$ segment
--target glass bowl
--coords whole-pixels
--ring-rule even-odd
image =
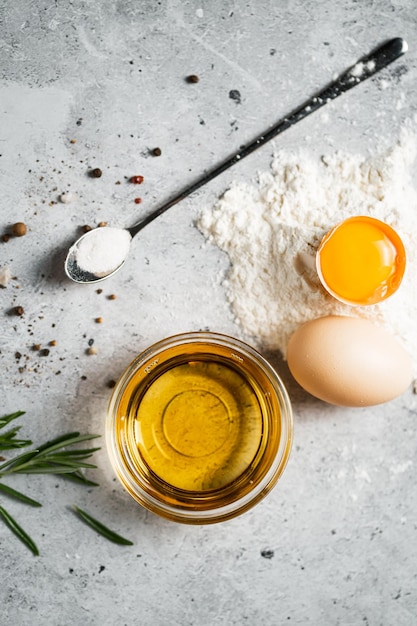
[[[174,521],[192,524],[207,524],[230,519],[246,511],[263,498],[277,482],[285,467],[290,453],[293,431],[292,411],[289,397],[281,380],[270,364],[252,347],[232,337],[209,332],[191,332],[170,337],[155,344],[137,356],[120,377],[110,399],[106,422],[106,441],[110,459],[116,474],[130,495],[139,503],[153,512]]]

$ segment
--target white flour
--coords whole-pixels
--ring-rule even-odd
[[[197,225],[207,238],[228,254],[231,265],[225,285],[234,315],[244,330],[262,348],[279,349],[285,357],[288,338],[302,322],[327,314],[345,314],[365,317],[387,327],[399,337],[413,357],[417,374],[417,193],[412,183],[412,166],[416,152],[415,138],[404,131],[399,143],[385,154],[368,159],[359,155],[337,154],[317,160],[305,153],[293,154],[279,153],[275,158],[270,172],[261,174],[257,186],[234,183],[213,208],[204,210]],[[337,302],[320,287],[314,268],[315,251],[322,236],[333,226],[351,215],[369,215],[381,219],[394,227],[402,238],[407,252],[407,268],[402,284],[395,294],[380,304],[364,307],[353,307]]]

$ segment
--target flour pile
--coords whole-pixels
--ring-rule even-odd
[[[233,313],[245,332],[263,349],[278,349],[285,357],[288,338],[302,322],[328,314],[342,314],[364,317],[386,327],[401,340],[414,359],[417,373],[417,348],[417,192],[412,183],[412,168],[416,154],[416,140],[410,132],[403,132],[398,144],[383,154],[369,158],[357,155],[339,153],[317,159],[305,153],[294,154],[280,153],[274,158],[270,172],[262,173],[256,186],[240,183],[233,184],[213,208],[205,210],[200,217],[198,227],[207,238],[228,254],[231,265],[225,285]],[[379,304],[365,307],[354,307],[340,303],[327,294],[320,285],[315,270],[315,253],[320,240],[329,229],[344,219],[354,215],[369,215],[385,221],[398,232],[404,243],[407,254],[406,272],[399,290],[387,300]]]

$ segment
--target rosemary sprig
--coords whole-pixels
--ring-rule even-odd
[[[96,438],[99,435],[81,435],[77,432],[73,432],[59,437],[40,446],[36,449],[21,454],[0,464],[0,479],[10,474],[43,474],[47,473],[54,474],[59,474],[77,472],[81,469],[93,469],[97,467],[84,461],[100,448],[90,448],[83,450],[62,450],[62,448],[73,445]]]
[[[88,525],[95,530],[100,534],[109,540],[115,543],[122,545],[133,545],[133,542],[121,536],[104,525],[85,511],[74,505],[73,508],[76,514]]]
[[[86,462],[100,447],[92,447],[81,449],[72,447],[94,439],[100,435],[82,435],[78,432],[73,432],[55,438],[34,449],[23,452],[6,461],[0,457],[0,493],[32,506],[39,507],[41,503],[1,482],[2,479],[14,474],[58,474],[78,484],[85,486],[97,486],[98,484],[86,478],[83,469],[95,469],[96,465]],[[78,507],[74,507],[74,511],[85,523],[112,542],[124,545],[133,545],[132,542],[119,535]],[[0,505],[0,517],[9,528],[35,555],[40,554],[37,546],[28,534],[4,508]],[[20,431],[20,426],[16,426],[5,433],[0,433],[0,450],[17,449],[33,444],[30,440],[17,439],[16,435]],[[0,418],[0,429],[24,414],[23,410]]]
[[[11,458],[0,463],[0,495],[4,495],[32,506],[40,507],[41,503],[3,483],[2,479],[14,474],[59,474],[85,486],[96,486],[97,484],[85,477],[82,470],[97,468],[94,464],[86,462],[99,447],[92,447],[85,449],[74,449],[73,446],[96,438],[99,435],[82,435],[78,432],[72,432],[49,441],[35,449],[23,452]],[[0,517],[8,527],[35,555],[39,554],[38,548],[32,539],[10,514],[0,505]],[[16,426],[4,433],[0,433],[0,450],[8,450],[17,449],[33,444],[30,440],[17,439],[16,435],[20,431],[20,426]],[[0,418],[0,430],[25,413],[22,410]]]

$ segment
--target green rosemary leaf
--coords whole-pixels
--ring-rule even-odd
[[[14,519],[4,508],[0,506],[0,516],[12,532],[31,550],[33,554],[37,556],[39,555],[39,551],[36,545],[32,539]]]
[[[13,474],[23,474],[27,475],[42,474],[53,474],[60,475],[71,474],[80,467],[73,464],[69,465],[60,465],[44,463],[40,463],[35,466],[28,465],[27,467],[20,469],[13,470]],[[97,467],[92,464],[89,468],[95,469]]]
[[[8,450],[25,447],[32,444],[32,440],[16,439],[16,436],[19,431],[21,427],[18,426],[0,435],[0,450]]]
[[[32,506],[41,507],[41,503],[10,487],[0,482],[0,491],[9,496],[13,498],[21,501]]]
[[[83,521],[101,535],[108,539],[108,540],[121,545],[133,545],[132,541],[128,540],[111,530],[86,512],[78,507],[74,505],[74,510]]]
[[[4,416],[0,418],[0,429],[15,419],[16,419],[25,413],[24,411],[17,411],[17,412]]]
[[[21,428],[21,426],[17,426],[4,433],[0,433],[0,450],[7,450],[16,448],[20,448],[31,444],[32,442],[29,440],[19,440],[15,438],[17,434]],[[0,429],[4,428],[8,424],[19,417],[25,413],[23,411],[19,411],[14,413],[4,416],[0,418]]]
[[[99,486],[99,483],[97,483],[88,479],[84,476],[81,471],[74,471],[74,472],[62,474],[62,477],[66,479],[70,480],[76,483],[92,487]]]
[[[74,470],[78,468],[96,468],[96,466],[90,463],[86,463],[83,459],[76,458],[74,459],[69,456],[54,457],[56,455],[49,455],[51,456],[37,458],[36,456],[32,461],[31,464],[35,469],[38,465],[41,466],[46,465],[59,467],[61,466],[71,466]]]
[[[37,454],[38,450],[30,450],[32,451],[25,452],[13,458],[6,461],[0,465],[0,477],[5,474],[14,472],[16,467],[20,467],[27,463],[31,459]]]
[[[101,449],[100,447],[94,447],[96,448],[70,450],[66,450],[54,453],[54,457],[58,458],[63,457],[71,457],[86,458],[91,457],[93,453]]]
[[[44,455],[64,447],[69,446],[93,439],[99,437],[99,435],[81,435],[77,432],[76,432],[61,436],[38,447],[38,451],[39,455]]]

